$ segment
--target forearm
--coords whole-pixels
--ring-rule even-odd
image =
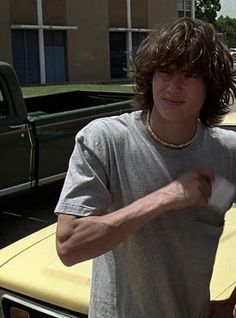
[[[131,235],[136,233],[142,227],[154,218],[163,213],[172,209],[179,209],[191,206],[199,206],[206,205],[211,192],[211,172],[205,169],[201,169],[188,172],[184,174],[178,179],[170,183],[166,186],[153,192],[125,207],[111,213],[100,216],[91,216],[80,218],[61,214],[58,218],[57,239],[57,248],[58,254],[65,265],[72,265],[85,260],[93,258],[110,250],[125,240]]]
[[[108,214],[101,216],[91,216],[79,218],[72,216],[69,219],[62,214],[59,217],[57,233],[57,251],[63,263],[69,266],[98,256],[110,250],[125,240],[131,235],[135,233],[153,218],[161,214],[168,209],[169,203],[165,195],[165,190],[163,189],[146,196],[123,208]],[[64,223],[69,221],[69,226]]]

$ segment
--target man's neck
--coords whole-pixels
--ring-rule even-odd
[[[192,139],[196,133],[198,124],[198,120],[197,116],[194,116],[185,120],[168,120],[162,117],[158,113],[153,110],[152,109],[150,116],[150,121],[149,123],[151,127],[153,132],[161,139],[169,143],[171,143],[176,144],[176,145],[185,143]]]

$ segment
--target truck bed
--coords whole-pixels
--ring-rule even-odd
[[[69,111],[74,110],[102,105],[110,104],[123,101],[132,100],[132,93],[101,92],[93,91],[82,91],[78,90],[78,91],[67,92],[45,95],[25,98],[25,102],[27,110],[29,115],[38,114],[49,114]]]

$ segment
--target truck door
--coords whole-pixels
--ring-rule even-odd
[[[12,93],[11,94],[4,76],[0,75],[0,147],[1,151],[0,160],[0,196],[6,194],[20,190],[31,186],[31,166],[32,148],[30,134],[30,130],[27,123],[27,120],[20,119],[17,115],[16,106],[14,103],[14,97],[11,95],[14,94],[14,88],[10,84]],[[17,106],[20,107],[20,102]]]

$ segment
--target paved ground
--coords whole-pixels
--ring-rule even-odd
[[[62,186],[62,182],[58,182],[51,185],[42,187],[37,190],[32,192],[30,191],[23,193],[14,195],[4,198],[0,198],[0,249],[7,245],[56,221],[56,217],[53,212]]]

